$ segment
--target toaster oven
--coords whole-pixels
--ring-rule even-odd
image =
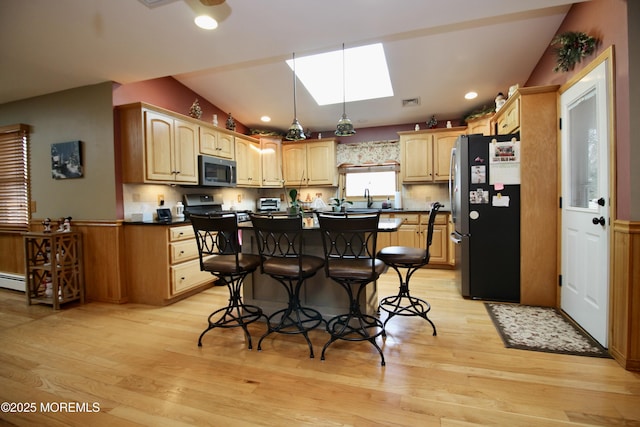
[[[280,211],[280,204],[281,202],[279,198],[259,198],[258,203],[257,210],[261,212],[271,212]]]

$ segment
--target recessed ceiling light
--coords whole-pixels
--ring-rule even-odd
[[[265,115],[261,117],[261,121],[264,122],[270,122],[271,120],[272,119],[268,116]]]
[[[344,54],[344,68],[343,64],[343,53],[342,49],[321,54],[302,57],[296,57],[296,75],[316,101],[318,105],[326,105],[342,103],[344,96],[348,102],[394,96],[383,46],[381,43],[370,45],[345,49]],[[293,60],[286,60],[289,67],[293,70]],[[344,80],[344,93],[343,90],[343,72],[345,73]]]
[[[201,15],[196,17],[194,21],[198,27],[208,30],[212,30],[218,27],[218,24],[216,20],[211,17],[207,15]]]
[[[466,93],[464,97],[468,100],[474,99],[479,95],[475,92],[471,91],[467,93]]]

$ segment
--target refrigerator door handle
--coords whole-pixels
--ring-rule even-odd
[[[456,157],[456,149],[454,146],[451,150],[450,158],[449,179],[449,183],[448,181],[449,186],[448,191],[449,189],[449,198],[451,210],[453,221],[455,223],[457,215],[456,209],[453,198],[454,185],[455,173],[454,168]]]
[[[458,244],[460,244],[462,241],[463,236],[457,232],[455,231],[451,233],[450,234],[450,239],[453,243]]]

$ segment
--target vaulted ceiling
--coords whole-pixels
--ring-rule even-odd
[[[337,49],[344,43],[348,47],[383,42],[394,91],[394,97],[347,103],[347,113],[357,128],[404,123],[424,123],[433,115],[440,119],[454,119],[491,102],[499,91],[506,92],[511,85],[524,84],[561,23],[572,2],[567,0],[322,0],[227,0],[222,5],[203,7],[198,0],[163,0],[161,5],[149,7],[139,0],[1,0],[0,8],[0,104],[12,101],[104,81],[126,83],[171,76],[249,127],[287,129],[293,117],[292,71],[284,63],[294,51],[298,57]],[[298,85],[298,117],[303,126],[312,130],[332,130],[342,113],[342,104],[318,106],[302,86]],[[219,27],[212,31],[200,30],[192,22],[200,8],[213,14],[219,21]],[[479,97],[471,102],[462,98],[470,90],[478,91]],[[404,107],[401,100],[419,98],[419,105]],[[274,119],[267,125],[258,120],[265,113]]]

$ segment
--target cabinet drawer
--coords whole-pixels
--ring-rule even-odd
[[[188,290],[205,283],[212,282],[215,278],[210,272],[204,272],[200,270],[199,260],[197,260],[188,261],[171,267],[171,296]]]
[[[418,224],[419,222],[419,214],[396,214],[397,217],[403,219],[403,224]]]
[[[447,224],[448,215],[446,214],[438,214],[436,216],[434,224],[439,225],[443,225]],[[428,223],[428,217],[426,214],[425,217]]]
[[[195,236],[192,225],[186,225],[184,226],[171,227],[169,231],[169,241],[176,241],[189,239],[193,239]]]
[[[194,259],[198,257],[198,251],[196,241],[193,239],[189,240],[185,240],[169,244],[170,252],[170,263],[174,264]]]

